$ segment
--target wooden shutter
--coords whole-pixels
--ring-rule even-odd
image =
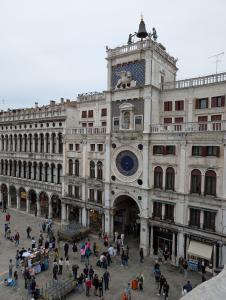
[[[211,107],[216,107],[217,103],[217,97],[212,97],[211,100]]]
[[[196,98],[195,101],[195,108],[198,109],[199,109],[199,99]]]
[[[219,157],[220,155],[220,147],[218,146],[216,146],[217,150],[216,148],[216,156]]]
[[[172,123],[172,118],[164,118],[164,124],[168,124]]]
[[[170,101],[169,104],[169,111],[172,111],[172,101]]]
[[[198,122],[207,122],[208,121],[208,117],[206,116],[198,116]]]
[[[222,98],[221,102],[221,106],[224,107],[225,105],[225,95],[223,96],[221,96],[221,100]]]
[[[202,146],[202,156],[207,156],[207,146]]]

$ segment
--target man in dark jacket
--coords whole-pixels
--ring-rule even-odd
[[[68,257],[69,245],[67,242],[65,242],[64,247],[65,257]]]
[[[106,270],[103,275],[104,285],[105,286],[105,290],[109,290],[109,285],[110,277],[110,273]]]

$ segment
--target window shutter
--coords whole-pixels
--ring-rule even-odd
[[[196,98],[195,101],[195,108],[198,109],[199,109],[199,99]]]
[[[221,97],[221,106],[224,107],[225,105],[225,95]]]
[[[211,100],[211,107],[216,107],[217,98],[216,97],[212,97]]]
[[[184,110],[184,100],[181,100],[181,110]]]
[[[202,156],[207,156],[207,146],[202,146]]]
[[[220,147],[218,145],[216,148],[216,156],[219,157],[220,155]]]
[[[170,101],[169,104],[169,111],[172,111],[172,101]]]
[[[166,147],[167,146],[163,146],[163,155],[166,155],[167,154]]]

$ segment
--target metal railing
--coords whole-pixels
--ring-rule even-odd
[[[165,82],[163,86],[164,91],[165,90],[174,89],[179,89],[192,87],[196,87],[206,85],[214,84],[222,82],[226,82],[226,72],[222,73],[216,74],[193,78],[171,82]]]

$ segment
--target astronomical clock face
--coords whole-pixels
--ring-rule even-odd
[[[138,168],[138,159],[136,155],[131,151],[127,150],[124,150],[119,153],[116,158],[116,166],[118,170],[122,175],[127,176],[131,176],[135,174],[137,172]]]

